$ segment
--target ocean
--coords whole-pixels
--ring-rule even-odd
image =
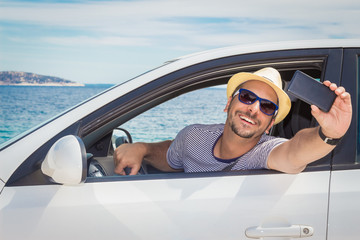
[[[111,87],[111,85],[98,85],[94,84],[83,87],[62,87],[28,86],[0,86],[0,144],[4,143],[17,135],[30,129],[75,105]],[[209,124],[214,123],[224,123],[226,115],[223,111],[226,104],[226,90],[223,88],[208,88],[185,94],[156,107],[144,113],[122,125],[121,127],[127,129],[131,134],[134,142],[141,141],[149,142],[169,139],[173,139],[182,128],[190,124],[197,123]]]

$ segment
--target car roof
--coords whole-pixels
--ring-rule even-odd
[[[360,47],[360,39],[324,39],[320,40],[306,40],[277,42],[263,43],[258,43],[246,45],[239,45],[220,48],[204,51],[182,56],[166,62],[168,63],[180,60],[185,60],[190,58],[194,58],[201,57],[204,61],[204,56],[208,56],[212,59],[217,57],[215,56],[222,57],[250,53],[271,51],[280,50],[308,49],[321,48],[343,48]]]

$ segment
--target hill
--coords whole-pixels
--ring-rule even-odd
[[[84,86],[84,84],[73,82],[75,81],[66,80],[61,78],[49,76],[47,76],[31,73],[24,72],[8,71],[2,71],[4,72],[0,72],[0,85],[11,85],[34,86]]]

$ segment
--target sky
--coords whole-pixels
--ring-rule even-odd
[[[280,0],[276,1],[262,0],[144,0],[101,1],[69,0],[60,1],[40,0],[36,1],[24,0],[0,1],[0,71],[21,71],[59,77],[81,83],[120,83],[158,66],[169,60],[185,55],[201,51],[236,45],[284,41],[294,41],[320,39],[360,39],[359,23],[360,19],[360,1],[356,0]]]

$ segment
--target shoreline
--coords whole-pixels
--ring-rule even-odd
[[[12,84],[4,83],[0,82],[0,86],[48,86],[65,87],[84,87],[85,85],[86,84],[76,83],[43,83],[45,84],[24,83]]]

